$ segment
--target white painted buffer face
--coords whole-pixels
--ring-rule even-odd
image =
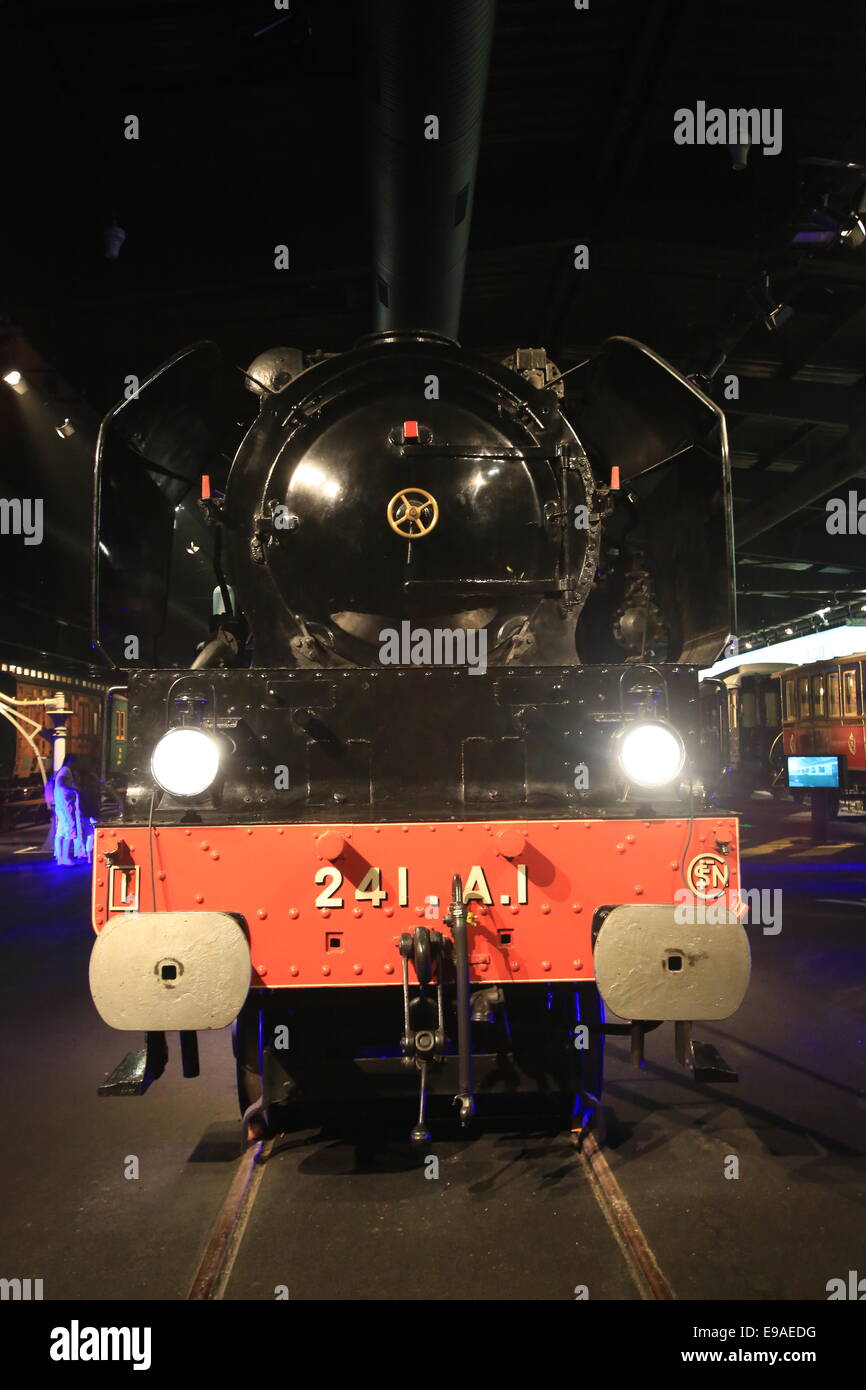
[[[220,912],[161,912],[157,913],[126,913],[110,920],[98,935],[91,956],[89,975],[91,992],[98,1013],[110,1027],[127,1031],[189,1031],[224,1028],[237,1017],[250,988],[251,966],[248,938],[237,918]]]
[[[747,990],[750,973],[750,950],[744,926],[732,914],[722,913],[728,920],[717,922],[676,922],[676,908],[669,904],[624,904],[613,909],[602,923],[595,945],[596,980],[605,1005],[624,1020],[705,1021],[727,1018],[737,1010]]]

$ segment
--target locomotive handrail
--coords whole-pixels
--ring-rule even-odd
[[[670,702],[666,677],[657,666],[641,662],[629,667],[620,674],[618,686],[619,692],[620,714],[625,715],[623,684],[625,678],[640,670],[653,672],[661,682],[661,689],[664,695],[665,707],[664,718],[670,718]]]

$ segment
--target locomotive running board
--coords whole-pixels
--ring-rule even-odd
[[[167,1046],[164,1032],[147,1032],[145,1048],[127,1054],[114,1070],[98,1088],[98,1096],[142,1096],[152,1083],[162,1075],[167,1061]]]

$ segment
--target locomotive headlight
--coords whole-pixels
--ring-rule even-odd
[[[682,739],[675,729],[664,723],[653,721],[639,721],[628,725],[618,735],[617,757],[622,770],[629,781],[641,787],[654,788],[665,786],[679,776],[685,761],[685,747]]]
[[[216,739],[197,728],[176,728],[166,733],[155,746],[151,760],[151,769],[154,780],[164,791],[176,796],[196,796],[208,789],[216,778],[219,770],[221,754],[220,744]]]

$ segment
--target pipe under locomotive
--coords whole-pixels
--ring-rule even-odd
[[[495,364],[436,334],[384,332],[300,371],[297,355],[270,353],[249,368],[258,406],[221,487],[207,480],[200,510],[217,537],[218,614],[192,668],[129,670],[129,786],[122,821],[98,827],[94,855],[92,996],[106,1023],[147,1036],[102,1089],[105,1094],[141,1092],[165,1065],[167,1031],[179,1032],[185,1073],[197,1072],[196,1031],[235,1024],[239,1099],[251,1133],[288,1121],[291,1109],[413,1088],[421,1098],[414,1139],[426,1138],[426,1093],[447,1092],[465,1123],[499,1096],[535,1089],[582,1124],[599,1099],[604,1031],[628,1032],[639,1063],[647,1031],[672,1019],[679,1058],[708,1079],[733,1079],[716,1053],[691,1040],[691,1023],[732,1014],[746,991],[750,952],[737,912],[738,821],[715,808],[712,789],[723,765],[723,706],[698,680],[698,664],[720,636],[674,599],[683,576],[663,573],[649,533],[670,523],[671,495],[660,469],[610,443],[606,455],[589,405],[594,458],[563,411],[559,374],[539,349]],[[643,372],[693,398],[700,393],[640,346],[620,339],[607,357],[636,364],[635,395],[646,394]],[[685,454],[692,475],[709,477],[708,504],[725,540],[725,463]],[[595,373],[586,396],[609,398],[611,374]]]

